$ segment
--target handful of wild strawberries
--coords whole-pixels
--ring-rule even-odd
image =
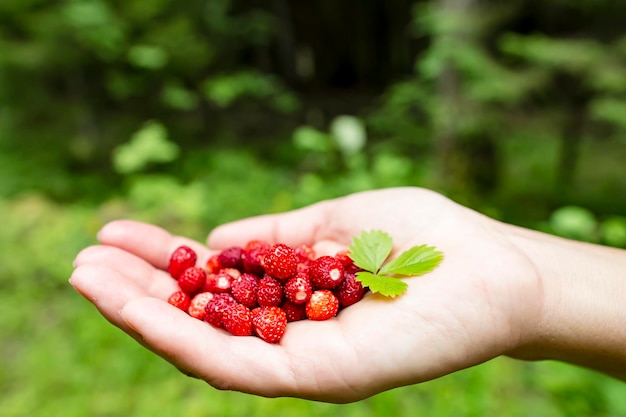
[[[307,245],[294,247],[281,243],[271,245],[263,240],[252,240],[242,247],[236,246],[225,249],[209,258],[204,266],[197,266],[197,254],[187,246],[179,246],[170,257],[168,271],[177,282],[180,289],[169,297],[168,302],[194,317],[238,336],[257,336],[269,343],[278,343],[285,332],[288,322],[307,319],[319,321],[333,318],[341,308],[347,307],[361,300],[366,290],[355,277],[360,270],[344,250],[332,257],[327,255],[317,257],[312,247]]]

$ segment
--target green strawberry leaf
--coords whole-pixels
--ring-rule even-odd
[[[412,276],[425,274],[432,271],[440,264],[443,259],[443,254],[434,247],[426,245],[420,245],[411,248],[401,254],[396,258],[384,265],[379,271],[379,274]]]
[[[356,266],[365,270],[375,273],[380,269],[382,265],[389,255],[393,247],[392,239],[387,233],[376,230],[368,232],[363,231],[359,237],[354,237],[351,245],[349,246],[350,256]]]
[[[404,293],[408,287],[408,284],[396,278],[375,274],[365,271],[361,271],[356,273],[356,279],[361,282],[363,286],[368,287],[373,292],[379,293],[384,296],[391,297],[396,297]]]

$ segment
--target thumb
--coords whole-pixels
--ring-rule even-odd
[[[332,201],[325,201],[303,208],[283,213],[258,216],[252,217],[218,226],[208,236],[207,243],[210,248],[218,250],[232,246],[241,245],[253,239],[265,240],[271,243],[283,243],[291,245],[311,244],[317,241],[327,238],[329,219],[334,205]]]

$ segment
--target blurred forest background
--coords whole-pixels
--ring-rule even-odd
[[[172,231],[202,240],[214,225],[245,216],[287,210],[328,198],[371,188],[410,185],[432,188],[492,217],[557,235],[626,248],[626,2],[610,0],[482,0],[384,1],[190,0],[0,0],[0,380],[0,408],[3,416],[46,415],[82,416],[155,415],[200,416],[302,415],[563,416],[626,416],[623,384],[587,371],[557,363],[525,363],[501,359],[426,384],[391,391],[353,405],[329,405],[290,399],[266,399],[216,390],[186,378],[109,325],[67,285],[73,257],[82,248],[95,242],[96,231],[108,220],[124,217],[154,222]]]

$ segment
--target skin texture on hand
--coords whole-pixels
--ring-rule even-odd
[[[457,204],[434,192],[416,188],[398,188],[365,192],[323,202],[287,213],[254,217],[218,227],[210,234],[206,245],[175,236],[156,226],[125,220],[115,221],[105,226],[98,235],[100,245],[84,249],[75,260],[71,284],[113,324],[186,373],[202,379],[218,389],[235,390],[269,397],[288,396],[340,403],[359,400],[391,388],[430,380],[517,350],[533,339],[544,307],[544,287],[536,266],[511,238],[509,227]],[[394,248],[391,257],[413,246],[426,243],[435,246],[444,253],[444,261],[436,270],[423,276],[405,279],[410,286],[405,294],[393,300],[369,292],[362,301],[342,311],[337,317],[325,322],[305,321],[290,323],[280,344],[272,345],[254,337],[235,337],[189,316],[164,301],[176,288],[176,283],[165,271],[170,254],[178,245],[187,244],[198,252],[200,266],[215,251],[256,239],[293,245],[312,244],[318,254],[331,254],[350,245],[352,237],[372,228],[382,230],[393,236]]]

